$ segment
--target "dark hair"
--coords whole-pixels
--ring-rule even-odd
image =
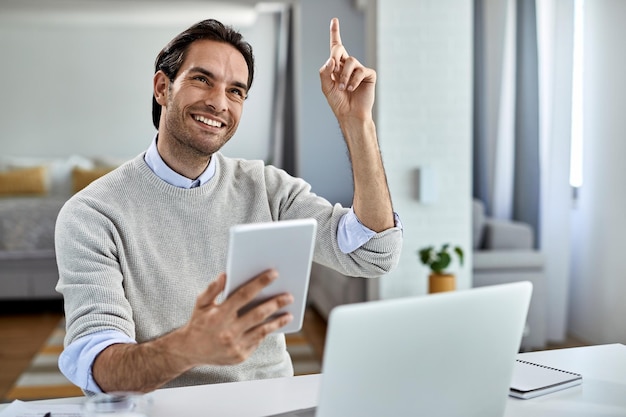
[[[242,35],[230,26],[226,26],[217,20],[212,19],[208,19],[197,23],[178,35],[167,44],[160,52],[155,61],[155,73],[161,70],[173,82],[186,55],[188,48],[194,41],[207,39],[227,43],[236,48],[243,56],[246,62],[248,69],[247,89],[251,89],[254,73],[254,58],[252,48],[250,44],[244,40]],[[152,100],[152,117],[155,128],[158,129],[162,108],[153,95]]]

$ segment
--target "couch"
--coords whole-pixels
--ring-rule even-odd
[[[377,280],[381,278],[372,278],[368,279],[360,277],[352,277],[346,276],[334,270],[319,264],[313,262],[311,272],[308,296],[308,304],[314,308],[323,318],[327,320],[331,310],[338,305],[361,302],[371,299],[368,295],[368,280]]]
[[[0,157],[0,301],[61,299],[61,295],[54,290],[59,278],[54,249],[54,230],[58,212],[69,197],[95,179],[111,170],[120,163],[111,159],[97,158],[90,159],[76,155],[64,158],[43,158],[13,157],[4,155]]]
[[[473,286],[476,287],[527,280],[533,283],[533,295],[529,311],[526,329],[521,346],[521,350],[533,350],[545,348],[547,327],[546,321],[547,307],[546,285],[544,273],[544,256],[538,251],[533,249],[533,232],[530,226],[520,222],[495,220],[485,216],[484,204],[475,199],[472,206],[473,216],[472,240],[473,244],[472,257],[473,265],[472,276]],[[314,263],[311,272],[308,302],[326,320],[332,309],[338,305],[365,301],[371,299],[368,295],[368,280],[360,277],[348,277],[324,266]]]
[[[540,251],[533,249],[534,234],[532,228],[527,224],[521,222],[498,220],[486,216],[484,204],[480,201],[475,199],[472,207],[473,225],[473,257],[472,286],[477,287],[521,281],[526,280],[533,283],[533,294],[529,310],[525,335],[522,341],[522,350],[529,350],[543,349],[546,345],[547,337],[547,285],[544,270],[544,256]]]
[[[57,215],[65,200],[61,199],[42,197],[5,197],[0,200],[0,300],[61,299],[60,294],[55,291],[58,275],[54,247],[54,229]]]

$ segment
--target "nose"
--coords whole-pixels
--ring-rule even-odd
[[[205,104],[213,109],[217,112],[222,112],[226,111],[228,107],[226,91],[224,89],[217,86],[215,86],[209,90],[205,99]]]

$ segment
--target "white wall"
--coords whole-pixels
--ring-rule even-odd
[[[626,37],[626,2],[618,0],[595,0],[585,2],[584,99],[584,180],[578,204],[572,215],[572,275],[570,307],[570,330],[574,335],[592,343],[626,343],[626,269],[624,265],[624,238],[626,234],[626,165],[623,160],[626,155],[626,119],[624,115],[626,107],[626,50],[621,43]]]
[[[138,12],[134,13],[131,4],[94,10],[75,5],[63,10],[26,7],[38,3],[30,1],[22,8],[19,2],[0,2],[0,78],[5,81],[0,106],[0,143],[2,156],[38,157],[63,157],[74,155],[131,158],[147,148],[155,133],[151,118],[152,77],[156,55],[171,38],[192,24],[205,18],[214,17],[239,28],[255,49],[256,61],[255,79],[238,132],[224,149],[225,153],[248,158],[266,158],[269,154],[269,138],[274,77],[274,48],[276,34],[272,14],[261,14],[254,21],[254,9],[249,6],[211,8],[197,4],[191,9],[135,3]],[[236,13],[232,15],[222,11],[234,9]]]
[[[473,13],[472,2],[461,0],[378,0],[376,11],[376,67],[378,75],[377,116],[378,133],[395,209],[400,213],[404,227],[404,247],[399,267],[380,282],[379,295],[383,299],[427,292],[427,271],[418,261],[416,251],[425,246],[448,242],[465,248],[467,262],[458,275],[458,288],[471,287],[471,170]],[[438,197],[433,204],[421,204],[415,197],[413,176],[415,168],[429,167],[433,174]]]

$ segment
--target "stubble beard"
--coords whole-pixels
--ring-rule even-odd
[[[177,148],[180,156],[186,155],[187,157],[204,158],[210,159],[213,154],[221,149],[229,140],[233,136],[234,132],[230,132],[226,135],[213,134],[206,132],[194,132],[195,129],[191,126],[189,120],[187,120],[186,113],[181,110],[175,103],[171,102],[168,105],[170,111],[166,114],[165,121],[165,126],[169,135],[174,141],[173,145]]]

